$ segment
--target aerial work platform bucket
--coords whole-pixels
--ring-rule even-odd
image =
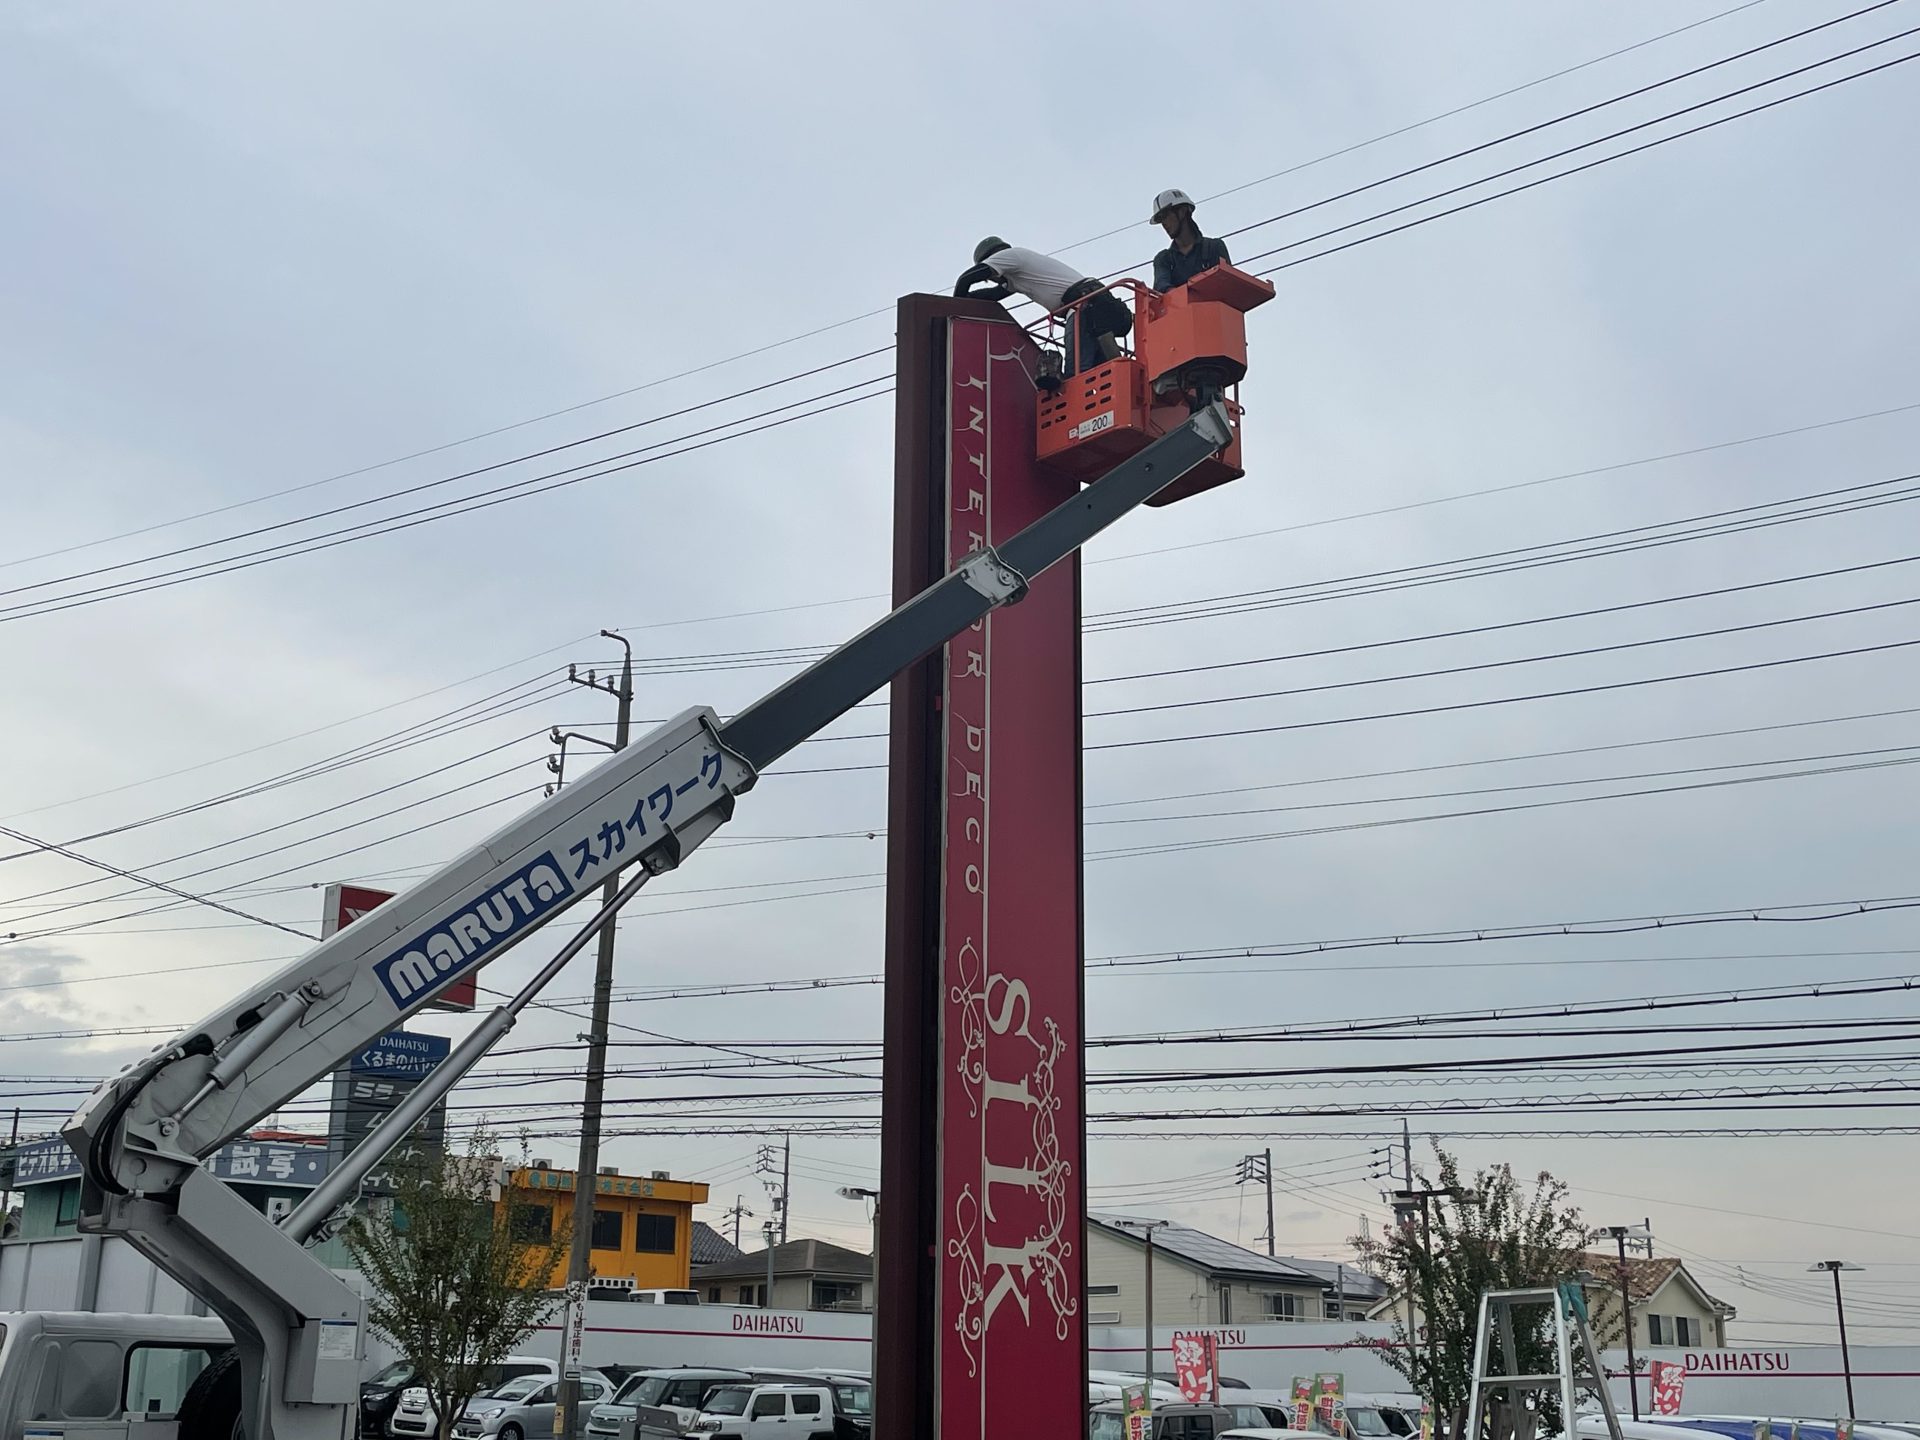
[[[1037,454],[1043,464],[1088,483],[1186,420],[1196,404],[1218,396],[1224,400],[1235,425],[1231,443],[1148,504],[1165,505],[1243,476],[1237,383],[1246,373],[1245,312],[1274,297],[1274,286],[1228,265],[1219,265],[1162,295],[1129,278],[1116,283],[1132,292],[1133,349],[1096,363],[1067,378],[1057,394],[1041,396],[1037,426]],[[1042,341],[1053,324],[1072,327],[1089,296],[1049,316],[1040,326]]]

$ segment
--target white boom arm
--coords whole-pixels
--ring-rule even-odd
[[[509,1029],[516,1014],[647,877],[673,869],[722,825],[762,769],[995,607],[1019,598],[1030,579],[1189,470],[1232,438],[1228,412],[1215,403],[998,548],[976,553],[966,564],[723,726],[710,709],[690,710],[607,760],[423,882],[357,921],[102,1085],[63,1130],[85,1165],[81,1229],[123,1235],[230,1323],[241,1354],[243,1420],[250,1440],[343,1440],[358,1392],[360,1304],[351,1290],[301,1248],[321,1220],[313,1201],[278,1228],[200,1167],[202,1160],[422,1007],[456,978],[494,960],[630,865],[643,867],[604,911],[507,1004],[486,1018],[435,1078],[411,1097],[423,1110]],[[409,1127],[397,1113],[316,1202],[357,1189],[358,1179]]]

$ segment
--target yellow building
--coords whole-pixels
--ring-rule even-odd
[[[591,1274],[595,1280],[641,1289],[689,1287],[693,1206],[706,1202],[710,1188],[703,1182],[673,1180],[660,1171],[648,1178],[629,1177],[605,1169],[599,1176],[592,1218]],[[506,1208],[516,1235],[532,1243],[546,1242],[557,1229],[564,1231],[572,1220],[577,1177],[574,1171],[540,1166],[510,1171],[498,1203]],[[550,1280],[555,1288],[565,1285],[567,1264],[564,1252]]]

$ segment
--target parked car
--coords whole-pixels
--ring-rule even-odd
[[[427,1390],[420,1386],[411,1386],[402,1391],[387,1423],[387,1435],[405,1440],[421,1440],[438,1435],[438,1419]],[[491,1394],[510,1381],[527,1377],[558,1379],[558,1362],[544,1358],[528,1356],[511,1356],[491,1368],[491,1373],[485,1376],[482,1394]]]
[[[798,1370],[757,1370],[751,1371],[751,1379],[758,1383],[827,1384],[832,1396],[834,1411],[834,1434],[838,1440],[871,1440],[873,1416],[871,1378],[864,1373],[826,1369]]]
[[[703,1410],[688,1433],[694,1436],[722,1436],[732,1440],[833,1440],[835,1433],[833,1391],[825,1384],[781,1383],[724,1385],[708,1396]]]
[[[359,1433],[363,1440],[385,1440],[389,1433],[388,1425],[405,1390],[413,1386],[417,1378],[414,1366],[403,1360],[392,1363],[361,1384],[360,1395]]]
[[[1142,1384],[1140,1374],[1136,1372],[1089,1370],[1089,1404],[1122,1400],[1124,1389]],[[1179,1402],[1183,1398],[1178,1388],[1170,1383],[1156,1379],[1153,1383],[1152,1393],[1155,1404]]]
[[[1234,1425],[1230,1411],[1220,1406],[1179,1401],[1164,1403],[1156,1400],[1152,1409],[1153,1424],[1151,1440],[1214,1440]],[[1126,1425],[1124,1401],[1103,1401],[1089,1411],[1088,1440],[1126,1440]]]
[[[681,1436],[699,1415],[705,1396],[719,1385],[750,1380],[746,1371],[724,1368],[682,1368],[641,1370],[629,1376],[609,1400],[590,1408],[587,1427],[588,1440],[620,1440],[623,1422],[636,1420],[636,1436],[658,1435]]]
[[[526,1440],[530,1436],[546,1437],[553,1434],[560,1381],[537,1377],[523,1377],[469,1403],[453,1430],[461,1440],[479,1440],[483,1437],[495,1437],[499,1440]],[[581,1370],[579,1381],[581,1405],[590,1406],[608,1398],[615,1392],[611,1380],[594,1370]]]
[[[1235,1428],[1267,1429],[1283,1429],[1286,1425],[1284,1412],[1260,1403],[1234,1398],[1230,1392],[1223,1392],[1219,1407],[1227,1411],[1231,1418],[1230,1422]]]

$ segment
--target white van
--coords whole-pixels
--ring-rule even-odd
[[[0,1312],[0,1438],[17,1440],[178,1440],[184,1411],[204,1409],[213,1398],[201,1377],[215,1379],[215,1367],[232,1352],[231,1335],[220,1320],[185,1316],[39,1312]],[[196,1415],[185,1415],[190,1430]]]

